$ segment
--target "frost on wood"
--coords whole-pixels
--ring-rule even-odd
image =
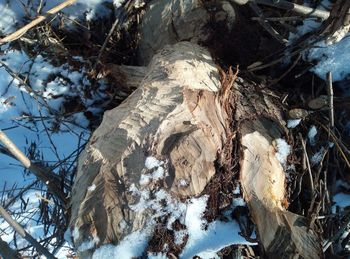
[[[133,188],[148,190],[151,194],[162,188],[175,198],[199,195],[215,173],[214,162],[226,139],[227,115],[220,103],[219,96],[220,83],[218,71],[209,54],[205,49],[190,43],[180,43],[167,47],[155,55],[148,67],[146,75],[137,89],[126,101],[116,108],[105,113],[102,124],[94,133],[79,160],[78,171],[72,194],[72,208],[71,227],[79,229],[80,236],[75,240],[75,247],[98,236],[100,245],[111,243],[117,243],[128,234],[143,228],[152,215],[152,210],[135,211],[131,209],[142,197],[134,195]],[[93,192],[88,191],[88,186],[97,186]],[[142,178],[149,175],[148,179]]]

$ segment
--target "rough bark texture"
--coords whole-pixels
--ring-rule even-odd
[[[154,213],[153,209],[136,212],[132,207],[143,198],[132,190],[146,190],[152,194],[161,189],[171,195],[172,199],[178,200],[199,195],[216,173],[215,162],[219,160],[220,153],[235,136],[239,136],[241,144],[241,157],[234,158],[241,161],[241,181],[244,195],[256,225],[261,245],[271,258],[320,258],[320,245],[317,235],[306,229],[303,218],[286,211],[283,206],[285,184],[283,168],[275,156],[274,139],[287,135],[280,109],[272,99],[260,86],[243,79],[237,78],[231,73],[231,79],[220,80],[219,72],[209,52],[196,44],[210,36],[206,30],[206,25],[213,17],[205,3],[219,3],[223,12],[215,12],[214,19],[223,20],[228,27],[234,22],[234,12],[225,1],[174,0],[166,1],[153,0],[147,8],[140,29],[140,63],[148,66],[138,68],[118,66],[111,66],[107,72],[113,74],[117,81],[122,82],[126,87],[137,88],[121,105],[105,114],[101,125],[93,134],[79,160],[77,174],[72,193],[71,227],[80,258],[90,258],[95,248],[105,244],[118,244],[126,235],[144,228]],[[144,164],[149,156],[164,162],[165,178],[152,179],[153,170]],[[81,243],[92,240],[93,244],[89,250],[82,251]],[[235,120],[236,132],[231,132]]]
[[[173,44],[180,41],[189,41],[195,43],[203,42],[209,39],[211,35],[208,28],[208,23],[216,21],[226,25],[228,28],[232,28],[236,16],[233,8],[228,1],[218,0],[211,1],[193,0],[174,0],[166,1],[152,0],[148,6],[140,27],[139,60],[141,64],[148,64],[156,51],[161,49],[168,44]]]
[[[204,188],[215,173],[214,163],[226,137],[226,115],[219,102],[218,93],[220,88],[219,73],[208,52],[194,44],[184,42],[167,47],[156,55],[148,67],[148,72],[140,86],[126,101],[116,108],[105,113],[102,124],[93,134],[84,152],[80,157],[77,176],[72,193],[72,211],[71,224],[79,233],[79,237],[74,241],[77,248],[83,242],[98,236],[99,240],[96,245],[116,243],[126,235],[143,227],[152,211],[145,213],[135,213],[129,206],[139,201],[131,193],[131,185],[152,191],[160,186],[171,193],[173,197],[192,197],[201,193]],[[141,174],[146,173],[145,160],[149,155],[166,162],[166,170],[168,174],[164,181],[151,182],[144,185],[140,184]],[[96,185],[95,191],[88,191],[86,187]],[[186,181],[187,185],[181,185],[181,181]],[[128,227],[121,227],[125,221]]]
[[[252,217],[257,227],[257,231],[259,239],[266,253],[269,258],[322,258],[322,250],[319,236],[310,229],[308,229],[307,222],[305,218],[287,211],[284,206],[285,200],[285,174],[284,169],[276,155],[278,151],[275,140],[281,138],[286,138],[286,130],[279,108],[263,90],[254,91],[254,85],[249,86],[246,82],[244,89],[240,88],[235,92],[237,96],[236,119],[239,125],[238,130],[241,136],[240,140],[242,150],[240,179],[244,197],[248,205]]]

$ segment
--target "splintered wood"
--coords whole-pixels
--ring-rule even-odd
[[[241,161],[241,167],[240,176],[244,197],[248,205],[253,220],[256,225],[259,239],[266,253],[269,258],[322,258],[322,252],[319,236],[313,230],[308,229],[307,220],[303,217],[285,210],[285,174],[282,166],[276,155],[277,151],[273,140],[281,137],[281,132],[270,130],[273,129],[278,129],[279,125],[275,122],[263,117],[258,118],[253,121],[247,121],[242,124],[240,132],[242,133],[241,142],[243,154]]]
[[[148,67],[146,75],[135,92],[123,103],[116,108],[105,113],[102,123],[92,136],[79,160],[78,171],[72,194],[72,208],[71,227],[80,233],[74,241],[78,248],[84,241],[98,237],[98,246],[110,243],[117,243],[130,232],[142,229],[154,213],[152,209],[136,212],[130,208],[140,201],[132,192],[134,188],[151,192],[160,189],[170,193],[174,199],[193,197],[201,193],[215,173],[215,161],[226,140],[227,124],[227,116],[220,102],[220,82],[219,73],[209,53],[204,49],[195,44],[183,42],[165,48],[155,55]],[[165,177],[156,181],[144,181],[142,177],[146,172],[147,166],[145,164],[147,157],[153,157],[164,162]],[[82,259],[91,256],[91,250],[81,253]],[[94,191],[89,191],[88,187],[93,185],[97,186]]]

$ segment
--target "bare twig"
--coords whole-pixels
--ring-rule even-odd
[[[326,11],[315,9],[283,0],[274,1],[268,0],[229,0],[232,2],[236,4],[242,5],[247,3],[250,2],[256,2],[254,3],[265,5],[282,9],[292,11],[299,14],[307,16],[316,17],[325,20],[330,16],[330,12]]]
[[[3,241],[0,236],[0,254],[4,257],[2,258],[7,258],[20,259],[21,257],[18,252],[12,249],[7,243],[8,242]]]
[[[39,253],[44,255],[48,258],[51,259],[55,259],[57,258],[53,255],[44,247],[38,242],[29,234],[23,229],[23,227],[18,224],[5,209],[1,206],[0,207],[0,214],[5,220],[20,236],[26,240],[36,248]]]
[[[75,0],[68,0],[51,9],[44,15],[39,16],[28,24],[23,27],[15,32],[7,36],[2,39],[0,39],[0,45],[13,41],[20,38],[23,35],[29,30],[46,19],[48,17],[58,12],[64,8],[73,4],[77,1]]]
[[[266,21],[264,16],[263,13],[259,7],[255,2],[251,2],[250,5],[250,6],[254,12],[258,15],[258,20],[257,20],[262,27],[273,37],[282,44],[284,44],[288,43],[288,40],[284,39],[270,24]]]
[[[35,181],[27,186],[23,188],[22,189],[22,190],[8,201],[6,203],[4,206],[5,209],[8,209],[10,205],[14,203],[17,199],[19,197],[24,194],[24,193],[30,189],[39,182],[38,181],[37,179],[36,181]]]
[[[314,17],[321,18],[319,19],[325,20],[330,16],[330,12],[326,11],[315,9],[283,0],[276,1],[266,0],[255,0],[256,3],[279,8],[286,10],[292,11],[299,14]]]
[[[107,46],[109,40],[115,30],[118,25],[120,25],[121,21],[123,21],[125,17],[125,16],[124,12],[120,12],[121,15],[117,15],[117,16],[106,38],[105,39],[103,44],[99,52],[98,56],[92,69],[95,70],[98,64],[99,63],[104,51]]]
[[[303,149],[307,167],[310,179],[311,193],[313,199],[314,191],[314,186],[312,173],[310,164],[306,148],[306,145],[304,140],[302,136],[301,135],[300,133],[299,135]]]
[[[271,81],[272,82],[268,85],[271,86],[277,83],[281,80],[289,73],[293,70],[293,69],[298,63],[302,55],[300,53],[298,56],[291,66],[279,77]]]
[[[27,158],[23,152],[19,150],[17,146],[10,140],[4,132],[0,130],[0,140],[13,156],[19,161],[23,164],[23,166],[33,173],[40,180],[46,185],[48,186],[49,190],[53,192],[53,194],[57,196],[63,203],[64,204],[66,204],[66,200],[64,192],[57,186],[50,175],[51,172],[47,172],[45,169],[34,164]]]
[[[342,156],[345,162],[349,169],[350,169],[350,162],[346,154],[345,153],[343,148],[342,147],[343,144],[341,142],[336,136],[332,130],[331,130],[327,127],[321,123],[318,124],[329,133],[335,144],[338,150]]]
[[[330,125],[330,129],[333,130],[334,126],[334,114],[333,97],[333,93],[332,78],[332,74],[333,73],[329,72],[327,74],[327,91],[328,97],[329,113]]]
[[[347,229],[350,222],[350,212],[346,212],[348,213],[344,216],[344,221],[343,219],[344,224],[341,225],[339,229],[335,234],[335,235],[327,240],[324,241],[323,246],[323,252],[324,252],[329,248],[331,244],[340,238]]]

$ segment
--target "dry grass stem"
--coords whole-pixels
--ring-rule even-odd
[[[11,34],[1,39],[0,40],[0,45],[13,41],[18,39],[23,35],[29,30],[37,25],[43,21],[48,17],[73,4],[77,1],[75,0],[68,0],[51,9],[44,15],[39,16],[28,24]]]

